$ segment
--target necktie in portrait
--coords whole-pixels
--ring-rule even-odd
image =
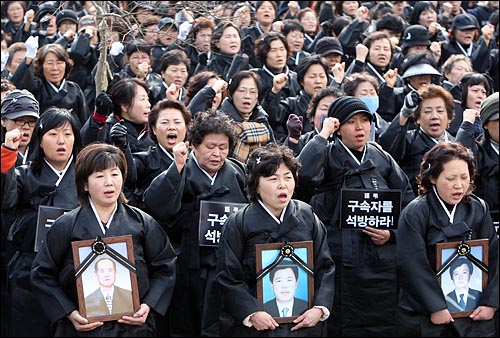
[[[286,306],[285,308],[282,309],[282,317],[286,317],[289,310]]]
[[[465,294],[460,294],[460,298],[459,305],[462,310],[466,309],[465,308],[464,295]]]
[[[108,308],[110,314],[112,314],[112,300],[110,295],[108,294],[105,298],[106,304]]]

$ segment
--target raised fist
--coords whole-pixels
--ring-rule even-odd
[[[288,134],[290,138],[297,139],[299,139],[301,135],[303,127],[303,117],[295,114],[290,114],[287,121],[286,125],[288,130]]]
[[[419,94],[415,91],[410,91],[405,97],[403,106],[401,112],[404,116],[408,118],[413,115],[413,114],[417,109],[418,106],[422,100]]]
[[[113,144],[122,149],[126,149],[127,145],[127,127],[123,124],[123,120],[119,122],[114,124],[111,129],[110,131],[110,135],[112,139],[113,143]]]

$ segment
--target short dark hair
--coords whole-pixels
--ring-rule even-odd
[[[466,108],[469,87],[476,85],[483,85],[486,91],[486,97],[492,94],[492,84],[491,86],[492,81],[489,75],[475,72],[471,72],[473,73],[468,73],[464,75],[460,82],[462,90],[461,94],[462,108]]]
[[[318,54],[314,54],[305,57],[299,64],[296,69],[297,77],[297,81],[303,89],[303,81],[306,74],[309,68],[314,65],[321,65],[324,70],[327,77],[329,73],[329,69],[328,64],[325,58]]]
[[[464,257],[460,257],[456,259],[455,259],[450,266],[449,271],[450,276],[453,281],[453,273],[455,269],[465,264],[468,266],[469,270],[469,274],[472,275],[473,271],[473,266],[472,262],[468,259]]]
[[[278,40],[283,43],[287,52],[287,59],[291,54],[286,37],[280,32],[271,31],[264,34],[260,40],[256,44],[257,46],[256,57],[264,66],[266,63],[267,56],[271,48],[270,46],[271,42]]]
[[[151,58],[151,50],[152,46],[148,44],[142,39],[137,39],[133,41],[132,41],[127,44],[126,45],[124,49],[124,54],[129,58],[131,54],[135,52],[143,52],[150,56]]]
[[[52,107],[42,112],[33,131],[29,146],[31,152],[33,148],[31,167],[34,171],[39,172],[43,166],[45,155],[43,148],[40,146],[43,136],[49,131],[64,125],[65,123],[69,123],[72,129],[74,136],[74,142],[72,152],[73,156],[76,157],[82,146],[82,141],[80,131],[81,126],[79,121],[75,114],[64,108]]]
[[[207,85],[208,81],[213,78],[216,79],[223,79],[219,74],[213,71],[207,70],[195,74],[189,78],[185,96],[186,98],[185,104],[188,105],[189,103],[196,94]]]
[[[314,94],[309,103],[306,113],[312,125],[314,125],[314,118],[320,101],[324,98],[330,96],[337,98],[344,96],[346,94],[342,90],[337,88],[331,87],[326,87],[321,90],[315,94]],[[319,129],[321,126],[314,126]]]
[[[292,150],[289,147],[272,142],[271,142],[252,151],[248,158],[247,165],[248,172],[247,177],[247,193],[250,200],[256,202],[258,198],[258,194],[257,190],[259,185],[259,177],[269,177],[276,172],[282,162],[291,172],[295,181],[298,182],[298,172],[302,165],[294,155]]]
[[[162,72],[166,70],[170,65],[177,65],[184,64],[188,72],[190,68],[190,62],[189,58],[186,53],[182,50],[176,49],[173,50],[170,50],[161,56],[160,61],[160,71]]]
[[[351,96],[355,96],[355,92],[360,84],[367,82],[372,84],[378,94],[379,89],[378,80],[374,76],[367,72],[363,72],[361,73],[353,73],[346,76],[343,81],[342,86],[343,91],[344,90],[345,94]]]
[[[139,86],[143,87],[149,96],[149,89],[145,81],[137,78],[127,77],[116,82],[113,86],[111,92],[111,96],[113,104],[113,113],[119,116],[122,114],[121,110],[121,106],[124,105],[130,107],[133,103],[137,93],[137,87]]]
[[[124,182],[127,175],[127,165],[124,153],[117,147],[111,144],[99,143],[94,143],[85,147],[78,155],[75,164],[75,182],[80,206],[88,205],[89,203],[88,199],[89,193],[85,188],[89,177],[92,173],[115,167],[118,167],[122,174],[123,180]],[[123,192],[120,192],[120,199],[123,203],[127,203]]]
[[[289,268],[293,271],[296,280],[298,280],[298,269],[297,265],[292,262],[284,260],[281,261],[281,262],[270,270],[269,275],[270,282],[273,283],[274,277],[277,271],[282,270]]]
[[[159,114],[162,110],[167,109],[175,109],[180,111],[182,115],[187,129],[191,123],[192,117],[191,112],[187,108],[181,101],[165,98],[157,103],[151,110],[148,116],[149,135],[154,142],[158,143],[157,137],[153,132],[153,126],[155,126],[158,120]]]
[[[430,179],[437,179],[444,169],[444,165],[449,162],[457,159],[465,161],[467,164],[471,183],[464,195],[464,202],[468,202],[474,189],[474,182],[476,175],[476,168],[473,152],[458,142],[440,142],[433,146],[430,150],[425,153],[421,162],[419,174],[417,175],[416,180],[419,187],[419,191],[421,195],[427,194],[428,192],[433,191],[433,184]]]
[[[235,74],[229,83],[228,88],[228,94],[231,100],[232,100],[233,95],[236,91],[240,84],[243,79],[247,79],[248,78],[252,79],[256,82],[257,88],[260,94],[261,85],[260,76],[256,72],[248,70],[241,70]]]

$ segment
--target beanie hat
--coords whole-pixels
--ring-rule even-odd
[[[499,120],[499,92],[495,92],[489,96],[481,103],[480,110],[480,117],[483,127],[489,120]]]
[[[8,91],[5,96],[1,103],[1,119],[6,118],[12,120],[25,116],[30,116],[39,119],[39,104],[32,93],[25,89],[20,90],[15,88],[14,90]]]
[[[59,27],[62,22],[67,20],[73,22],[74,24],[78,24],[78,18],[76,14],[73,10],[68,9],[64,9],[57,14],[56,19],[56,26]]]
[[[340,125],[345,123],[355,115],[359,113],[365,113],[369,116],[370,122],[373,122],[374,117],[370,111],[367,105],[357,97],[349,96],[343,96],[334,101],[328,108],[328,117],[335,117],[340,121]]]
[[[430,46],[431,43],[428,31],[426,27],[417,24],[417,25],[408,26],[405,30],[403,35],[402,40],[401,48],[404,50],[409,47],[414,46]]]

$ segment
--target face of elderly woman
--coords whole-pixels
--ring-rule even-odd
[[[57,86],[61,86],[60,85],[65,76],[66,64],[65,60],[60,60],[55,53],[48,52],[45,57],[43,61],[43,74],[45,79]]]

